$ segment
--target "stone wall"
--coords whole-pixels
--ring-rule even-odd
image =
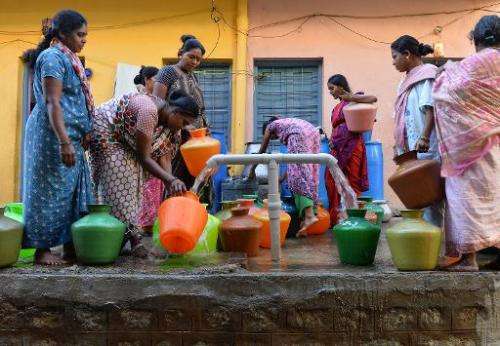
[[[407,273],[366,275],[290,274],[273,275],[245,274],[196,276],[124,275],[73,276],[0,274],[0,345],[281,345],[500,345],[500,274],[488,273],[479,274]]]

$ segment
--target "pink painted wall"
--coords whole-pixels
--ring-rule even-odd
[[[254,59],[265,58],[323,58],[323,126],[329,134],[331,130],[330,114],[335,102],[328,92],[326,81],[332,74],[339,73],[346,75],[353,90],[361,90],[378,96],[378,117],[373,136],[373,140],[379,140],[383,143],[384,155],[385,179],[391,175],[395,168],[392,159],[393,131],[392,107],[395,97],[396,88],[401,76],[392,66],[389,45],[376,43],[356,35],[324,17],[313,17],[296,33],[280,38],[258,38],[251,35],[272,36],[286,33],[298,26],[304,19],[259,29],[255,27],[275,22],[317,13],[342,15],[388,15],[460,10],[484,6],[493,1],[451,0],[334,0],[250,0],[249,5],[249,25],[251,29],[248,41],[248,67],[254,67]],[[465,13],[388,19],[337,19],[343,24],[359,32],[381,41],[391,42],[402,34],[408,34],[418,37],[424,36],[421,41],[431,44],[438,40],[444,43],[444,51],[446,56],[454,57],[465,56],[473,52],[473,47],[466,36],[480,17],[489,13],[480,10],[470,14]],[[249,77],[247,95],[246,139],[250,141],[253,137],[253,80]],[[431,33],[436,26],[445,24],[456,18],[460,18],[454,23],[445,27],[440,37]],[[386,183],[385,190],[386,198],[396,205],[401,204]],[[500,6],[496,5],[488,9],[499,11]]]

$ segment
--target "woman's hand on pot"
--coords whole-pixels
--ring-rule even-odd
[[[73,144],[69,141],[60,144],[61,159],[64,164],[68,167],[71,167],[75,165],[75,150]]]
[[[183,194],[183,193],[187,191],[186,185],[181,180],[176,178],[177,179],[172,180],[169,187],[170,193],[170,195],[174,196],[178,196]]]

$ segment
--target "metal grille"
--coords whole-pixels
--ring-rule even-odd
[[[303,61],[302,65],[300,61],[289,65],[285,62],[274,62],[266,61],[264,66],[257,65],[256,69],[257,75],[255,83],[254,102],[255,107],[254,138],[259,141],[262,137],[262,128],[263,124],[270,116],[279,114],[285,117],[297,117],[308,121],[316,126],[320,126],[321,116],[321,89],[320,62]]]
[[[226,142],[229,146],[231,142],[230,140],[231,120],[231,76],[229,64],[223,64],[205,63],[195,71],[197,77],[204,96],[207,117],[213,131],[219,131],[225,133]]]

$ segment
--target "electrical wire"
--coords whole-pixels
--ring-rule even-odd
[[[221,35],[220,20],[222,19],[216,15],[214,0],[212,0],[213,5],[212,8],[210,16],[212,21],[217,25],[217,37],[216,42],[213,48],[210,52],[205,58],[206,59],[208,59],[217,48],[218,47]]]
[[[400,14],[390,15],[365,15],[367,16],[359,15],[337,14],[314,13],[309,15],[292,18],[261,25],[250,28],[248,32],[252,31],[262,29],[267,27],[285,24],[297,21],[303,19],[307,17],[328,17],[350,19],[390,19],[412,17],[417,17],[454,14],[467,12],[468,13],[478,11],[484,11],[489,12],[498,13],[498,11],[490,10],[487,8],[495,6],[500,4],[500,1],[498,1],[490,4],[468,9],[448,11],[429,12],[417,13]]]
[[[370,41],[377,43],[389,45],[392,43],[388,42],[377,40],[366,35],[358,32],[354,30],[340,22],[336,19],[332,17],[325,17],[328,19],[347,30],[354,34],[364,38]]]

